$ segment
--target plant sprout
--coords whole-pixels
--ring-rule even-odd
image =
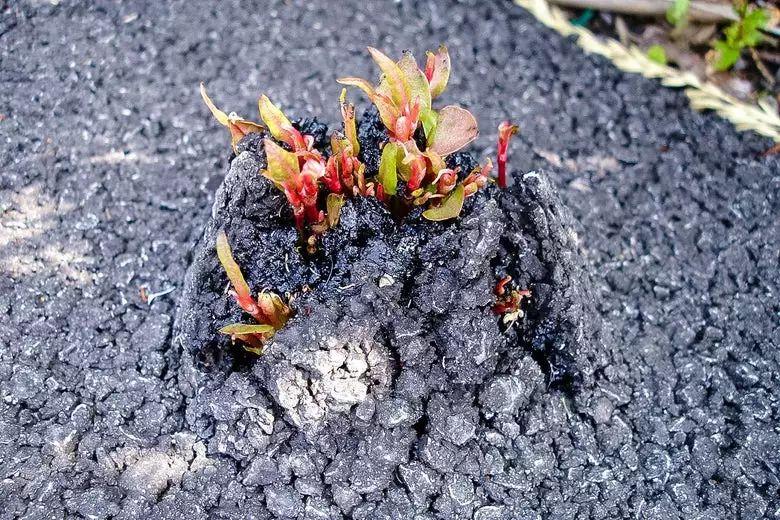
[[[502,316],[502,320],[505,324],[509,325],[518,319],[523,316],[523,311],[519,308],[524,298],[528,298],[532,295],[530,290],[517,290],[515,289],[507,290],[507,286],[512,281],[512,277],[508,275],[500,279],[494,289],[494,293],[496,297],[496,302],[493,307],[493,312]]]
[[[751,8],[747,0],[734,0],[734,10],[739,18],[724,30],[725,39],[720,39],[714,42],[713,47],[714,51],[714,68],[719,71],[729,70],[739,59],[744,49],[752,49],[762,41],[764,37],[761,31],[767,24],[770,17],[766,10],[759,8]]]
[[[376,86],[363,78],[345,77],[338,80],[341,84],[359,87],[377,107],[381,121],[388,130],[389,140],[383,144],[378,174],[374,179],[366,179],[366,166],[357,158],[360,152],[354,106],[346,100],[346,89],[342,90],[339,102],[345,131],[332,133],[329,155],[314,148],[314,138],[299,131],[276,105],[265,94],[259,99],[258,106],[264,126],[232,114],[228,115],[216,107],[201,84],[203,99],[217,120],[229,129],[233,146],[249,132],[271,134],[264,139],[267,167],[262,173],[284,193],[291,207],[296,225],[310,252],[316,249],[317,236],[338,222],[338,214],[329,217],[328,210],[339,211],[347,196],[374,196],[386,203],[395,198],[394,208],[426,206],[423,217],[430,220],[451,220],[460,214],[465,200],[487,185],[492,167],[490,160],[461,177],[459,170],[447,168],[445,159],[475,139],[478,134],[478,126],[473,114],[461,107],[452,104],[436,110],[431,103],[446,89],[451,72],[450,57],[446,46],[440,46],[436,52],[428,51],[424,70],[419,67],[413,55],[408,51],[396,62],[377,49],[368,47],[369,53],[382,73]],[[499,128],[498,161],[498,185],[506,188],[506,163],[509,138],[518,131],[516,126],[504,122]]]
[[[500,123],[498,130],[498,149],[497,153],[498,157],[498,178],[497,182],[500,188],[507,188],[506,168],[508,153],[508,147],[510,138],[518,132],[518,127],[507,121]]]
[[[242,118],[233,112],[227,114],[218,108],[212,101],[206,92],[205,85],[201,82],[200,87],[201,96],[205,103],[219,123],[228,128],[231,136],[231,145],[235,151],[236,144],[246,135],[255,132],[259,133],[265,130],[263,126],[248,120]]]
[[[220,332],[245,343],[247,350],[261,354],[265,343],[273,334],[284,326],[291,314],[291,310],[276,293],[264,292],[259,294],[257,300],[253,297],[240,268],[234,258],[225,231],[221,230],[217,235],[216,248],[218,257],[227,275],[231,285],[230,293],[235,299],[240,308],[255,319],[259,324],[232,324],[222,328]]]
[[[445,90],[450,74],[450,59],[446,47],[441,46],[436,53],[428,51],[425,69],[421,70],[412,54],[407,50],[399,61],[395,62],[377,49],[369,47],[369,53],[383,73],[377,86],[364,79],[349,77],[338,79],[341,84],[359,87],[375,105],[391,139],[382,150],[378,179],[383,193],[389,196],[403,196],[407,202],[417,206],[426,204],[430,207],[422,215],[429,220],[447,220],[459,216],[467,190],[456,190],[457,172],[446,167],[444,158],[462,148],[478,136],[477,119],[467,110],[452,104],[436,111],[431,102]],[[416,134],[421,129],[425,148],[420,151]],[[407,184],[405,193],[398,194],[399,179]]]

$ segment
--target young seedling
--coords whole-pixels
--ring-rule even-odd
[[[450,74],[450,59],[446,47],[441,46],[436,53],[428,52],[424,71],[420,69],[411,53],[406,52],[397,63],[373,47],[368,50],[383,74],[375,87],[365,79],[350,77],[340,79],[339,83],[359,87],[376,106],[391,140],[383,147],[377,180],[381,187],[381,197],[401,196],[407,203],[418,206],[426,204],[430,207],[422,215],[429,220],[447,220],[458,217],[465,199],[487,184],[487,177],[479,173],[489,171],[489,166],[481,167],[470,173],[457,190],[457,171],[446,168],[445,157],[459,150],[476,138],[478,131],[476,120],[469,111],[454,105],[446,106],[440,110],[433,109],[431,102],[445,90]],[[424,138],[424,149],[420,150],[416,133],[421,127]],[[404,193],[398,193],[399,179],[406,183]]]
[[[497,183],[500,188],[507,188],[507,182],[506,167],[508,155],[508,147],[510,138],[518,132],[518,127],[505,120],[498,126],[498,145],[497,149],[498,163],[498,178]]]
[[[314,225],[320,223],[324,218],[324,212],[318,209],[319,179],[325,176],[326,166],[324,158],[313,156],[302,160],[300,155],[286,150],[267,137],[264,141],[267,163],[267,168],[261,173],[273,182],[285,195],[292,209],[298,230],[303,232],[306,225]]]
[[[287,145],[291,151],[286,150],[272,139],[266,138],[264,142],[268,168],[261,173],[274,182],[285,195],[292,209],[297,227],[303,236],[308,252],[315,252],[317,236],[336,224],[344,201],[343,196],[375,196],[374,183],[365,181],[365,166],[356,158],[360,148],[353,106],[346,101],[346,91],[343,91],[340,99],[345,135],[335,133],[331,135],[331,155],[326,159],[324,155],[313,147],[314,138],[297,130],[279,108],[264,94],[258,104],[261,117],[274,139]],[[328,193],[325,208],[321,208],[321,189]]]
[[[375,86],[365,79],[350,77],[338,79],[339,83],[360,88],[376,106],[393,142],[406,143],[413,139],[419,124],[422,125],[428,148],[443,156],[458,150],[476,138],[478,131],[476,120],[472,114],[461,107],[450,105],[437,111],[432,108],[431,101],[445,90],[450,74],[450,61],[447,49],[441,46],[436,54],[429,52],[425,72],[419,68],[413,55],[407,51],[399,61],[395,62],[377,49],[369,47],[369,52],[383,74],[379,84]]]
[[[748,0],[735,0],[734,6],[738,19],[724,30],[725,39],[720,39],[714,42],[714,68],[719,71],[729,70],[739,59],[744,49],[752,49],[762,41],[764,37],[761,31],[767,24],[769,20],[768,12],[760,8],[750,8]]]
[[[507,290],[507,286],[513,279],[508,275],[501,278],[494,289],[494,293],[496,297],[496,302],[493,307],[493,312],[498,315],[502,315],[502,320],[506,325],[510,325],[524,315],[520,307],[524,298],[528,298],[532,295],[530,290],[514,290],[516,289]]]
[[[225,270],[231,285],[230,293],[235,299],[240,308],[255,319],[259,323],[254,325],[242,324],[232,324],[220,329],[221,333],[229,335],[233,340],[238,339],[248,345],[247,350],[258,351],[255,353],[262,353],[263,345],[277,331],[285,325],[291,314],[291,310],[278,295],[268,292],[259,293],[257,300],[252,295],[249,287],[245,280],[240,268],[234,258],[225,231],[221,230],[217,235],[216,248],[219,260]]]
[[[492,165],[489,161],[470,172],[458,184],[459,171],[446,168],[445,159],[475,139],[479,133],[476,118],[467,110],[452,104],[437,110],[431,104],[446,88],[451,72],[450,58],[446,47],[442,46],[435,52],[428,51],[424,69],[419,68],[413,54],[406,51],[397,63],[378,50],[368,47],[369,53],[383,74],[377,86],[361,78],[340,78],[339,83],[360,88],[376,106],[390,139],[383,147],[377,178],[366,180],[366,166],[357,158],[360,152],[354,106],[346,101],[346,89],[342,90],[340,101],[344,132],[331,134],[331,149],[328,157],[314,147],[314,138],[297,130],[279,108],[265,95],[261,96],[258,106],[264,126],[224,113],[213,104],[202,86],[203,99],[219,122],[229,128],[233,145],[247,133],[268,131],[274,139],[264,139],[268,167],[262,172],[284,193],[292,209],[296,225],[309,251],[314,250],[318,236],[338,221],[338,215],[328,216],[329,208],[340,209],[345,198],[333,199],[328,195],[373,196],[386,203],[395,197],[394,208],[427,205],[422,217],[432,220],[448,220],[459,216],[465,200],[487,185]],[[504,122],[499,128],[498,182],[501,187],[506,187],[506,157],[509,138],[517,128]]]
[[[228,128],[231,136],[231,146],[235,149],[236,144],[246,135],[253,132],[262,132],[266,129],[261,125],[244,119],[232,112],[228,114],[217,108],[208,95],[205,86],[202,82],[200,85],[200,93],[205,103],[219,123]]]
[[[331,156],[327,159],[326,172],[322,180],[329,192],[339,194],[370,196],[375,196],[375,186],[373,182],[366,182],[365,175],[365,165],[358,160],[354,151],[360,144],[353,144],[350,139],[340,134],[334,133],[331,137]]]

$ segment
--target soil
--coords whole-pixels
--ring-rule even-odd
[[[621,72],[537,24],[527,13],[505,2],[365,2],[274,4],[258,11],[234,0],[215,4],[195,0],[180,3],[138,2],[115,4],[12,2],[0,7],[0,130],[0,376],[0,518],[274,518],[300,511],[303,518],[337,518],[363,511],[372,518],[436,517],[511,518],[773,518],[779,515],[778,302],[778,158],[758,156],[772,143],[751,133],[739,133],[716,116],[690,112],[685,95]],[[338,75],[369,76],[372,68],[363,48],[370,43],[396,55],[411,41],[419,52],[447,42],[455,69],[444,103],[462,103],[476,114],[483,132],[475,144],[475,158],[494,153],[494,123],[510,117],[523,127],[509,154],[513,171],[544,171],[573,216],[574,242],[591,284],[593,320],[601,329],[601,344],[582,349],[600,356],[575,392],[547,388],[541,362],[523,355],[513,370],[533,388],[503,380],[469,397],[439,391],[420,409],[376,406],[370,422],[346,422],[347,412],[334,411],[313,439],[288,425],[294,416],[260,391],[273,376],[259,360],[250,369],[204,372],[171,333],[191,248],[202,236],[215,191],[225,177],[227,133],[213,122],[197,95],[198,81],[205,81],[217,104],[251,117],[261,89],[292,114],[338,116]],[[302,342],[289,341],[275,359],[292,374],[306,359],[288,360]],[[378,375],[396,372],[380,347],[368,365]],[[360,365],[358,349],[374,346],[363,335],[342,350]],[[502,409],[503,395],[519,395],[517,412]],[[347,330],[370,332],[372,323]],[[407,423],[424,413],[429,422]]]

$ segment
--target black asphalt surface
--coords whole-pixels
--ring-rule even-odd
[[[718,117],[689,111],[685,95],[619,71],[544,28],[513,4],[478,2],[268,2],[84,3],[6,2],[0,16],[0,411],[0,518],[340,518],[464,517],[483,520],[495,518],[780,518],[780,393],[779,214],[780,161],[757,156],[772,143],[755,135],[738,133]],[[474,433],[497,450],[468,454],[478,462],[449,468],[430,454],[431,466],[407,465],[383,488],[358,493],[350,483],[331,484],[316,470],[322,462],[290,457],[284,468],[244,454],[261,450],[272,418],[247,393],[241,373],[230,377],[212,403],[193,400],[193,380],[170,331],[190,252],[209,216],[214,193],[228,168],[227,134],[209,116],[196,91],[203,79],[219,106],[254,117],[257,97],[263,91],[292,114],[338,121],[338,76],[374,74],[364,46],[373,45],[394,54],[411,47],[418,53],[447,42],[455,69],[444,101],[461,103],[476,113],[483,131],[474,149],[478,156],[493,152],[494,125],[507,117],[522,125],[509,157],[515,169],[547,171],[579,225],[577,236],[592,283],[603,343],[597,346],[607,362],[581,391],[571,396],[536,387],[511,418]],[[196,409],[222,418],[212,432],[198,430]],[[232,403],[254,403],[251,417],[233,418]],[[139,296],[141,286],[153,294],[175,289],[146,305]],[[488,462],[502,477],[486,485],[482,470]],[[443,408],[436,415],[459,415]]]

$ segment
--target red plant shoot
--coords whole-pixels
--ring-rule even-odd
[[[519,131],[517,125],[513,125],[508,121],[503,121],[498,128],[498,147],[497,151],[498,175],[497,184],[502,189],[507,187],[506,167],[508,154],[508,146],[511,137]]]
[[[531,290],[508,290],[507,287],[512,280],[511,276],[507,275],[500,279],[493,290],[497,298],[493,308],[493,312],[498,315],[503,315],[505,323],[512,322],[522,316],[522,311],[519,309],[523,299],[531,296]]]
[[[278,295],[268,292],[259,293],[257,300],[253,297],[240,268],[234,258],[225,231],[221,230],[217,235],[216,248],[218,258],[226,273],[231,285],[230,293],[234,298],[241,309],[253,318],[258,324],[232,324],[222,328],[220,332],[240,340],[248,345],[247,349],[257,353],[262,353],[264,342],[285,325],[291,313],[291,309],[282,300]]]
[[[492,161],[489,158],[484,166],[479,166],[472,171],[464,180],[463,182],[465,189],[465,198],[473,195],[480,189],[487,185],[489,179],[489,175],[493,167]]]

